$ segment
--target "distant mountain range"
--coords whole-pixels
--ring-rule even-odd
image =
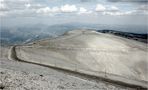
[[[19,26],[19,27],[16,27],[14,26],[14,27],[3,27],[1,25],[0,32],[1,33],[0,36],[1,38],[0,37],[1,45],[24,44],[24,43],[27,43],[35,40],[43,39],[43,38],[56,37],[65,33],[66,31],[76,30],[76,29],[91,29],[92,30],[93,29],[93,30],[97,30],[100,29],[100,32],[104,32],[104,33],[115,33],[115,30],[119,30],[118,32],[116,31],[116,34],[121,34],[121,32],[119,33],[119,31],[124,31],[125,30],[125,31],[131,31],[132,33],[134,30],[135,32],[140,32],[135,30],[139,30],[140,29],[142,34],[143,33],[146,32],[145,27],[139,27],[138,25],[137,27],[127,26],[126,28],[125,26],[119,26],[120,25],[110,26],[110,25],[104,25],[104,24],[88,24],[88,23],[85,23],[85,24],[84,23],[66,23],[66,24],[55,24],[55,25],[35,24],[35,25],[25,25],[25,26]],[[133,37],[136,37],[135,39],[137,38],[137,36],[142,38],[143,41],[143,39],[146,35],[141,35],[141,34],[131,34],[131,33],[128,34],[127,33],[123,34],[124,32],[122,32],[122,36],[125,36],[128,35],[128,37],[131,37],[129,35],[134,35]],[[143,42],[145,42],[145,40]]]
[[[136,40],[141,42],[148,43],[148,39],[147,41],[148,37],[148,34],[140,34],[127,32],[118,31],[112,30],[97,30],[98,32],[105,33],[113,34],[119,36],[124,37],[130,39]]]

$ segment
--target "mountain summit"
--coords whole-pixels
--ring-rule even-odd
[[[100,33],[92,30],[74,30],[72,31],[66,32],[65,34],[56,38],[50,39],[46,39],[34,42],[30,45],[24,46],[18,46],[16,47],[17,57],[24,61],[37,63],[49,66],[52,66],[65,69],[68,70],[79,72],[87,74],[92,74],[97,76],[102,76],[106,75],[108,78],[117,80],[118,79],[119,81],[123,79],[124,81],[122,82],[130,82],[125,80],[130,80],[139,84],[139,82],[147,82],[148,80],[146,71],[148,62],[147,57],[147,50],[146,43],[144,43],[132,40],[117,36],[109,34]]]

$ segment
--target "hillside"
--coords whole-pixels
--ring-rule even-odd
[[[116,36],[113,35],[100,33],[95,31],[87,30],[73,30],[75,31],[70,31],[61,36],[58,37],[53,39],[47,39],[34,42],[28,46],[17,46],[16,49],[17,57],[25,61],[37,63],[49,66],[52,66],[78,72],[82,72],[88,74],[104,77],[121,81],[121,79],[126,80],[122,82],[136,83],[136,84],[145,86],[146,85],[148,80],[147,75],[148,75],[146,71],[148,63],[147,56],[147,44],[132,40]]]
[[[42,90],[46,89],[59,90],[63,89],[63,90],[67,89],[74,90],[96,90],[116,89],[121,90],[137,90],[134,88],[127,87],[120,85],[116,84],[107,82],[102,80],[77,74],[65,72],[65,71],[60,70],[52,68],[46,67],[41,66],[27,63],[15,61],[16,60],[8,60],[8,55],[9,47],[1,47],[0,50],[1,53],[0,58],[0,77],[1,75],[0,82],[0,90],[27,90]]]
[[[140,34],[128,32],[117,31],[113,30],[98,30],[98,32],[111,34],[119,36],[126,38],[131,39],[142,42],[147,43],[148,43],[147,38],[148,40],[148,34]]]

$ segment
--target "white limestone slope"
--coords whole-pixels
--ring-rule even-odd
[[[103,76],[108,75],[108,77],[111,75],[118,76],[123,78],[130,79],[143,82],[145,83],[148,82],[148,75],[147,68],[148,63],[147,54],[147,44],[124,38],[112,35],[99,33],[95,31],[81,30],[75,30],[66,33],[62,36],[52,39],[48,39],[36,42],[34,42],[34,44],[30,46],[20,46],[16,48],[17,55],[20,59],[33,62],[39,63],[41,64],[54,66],[64,68],[71,70],[81,71],[85,73],[94,74],[98,75],[98,73]]]
[[[0,90],[40,90],[62,90],[60,89],[67,90],[116,90],[136,90],[136,88],[125,87],[125,86],[114,84],[100,80],[94,80],[93,78],[89,78],[81,75],[67,72],[60,70],[55,69],[41,66],[27,63],[15,61],[12,57],[7,55],[13,52],[8,50],[12,50],[12,48],[8,47],[0,47],[0,53],[1,51],[0,60]],[[10,57],[9,59],[8,61],[8,57]]]

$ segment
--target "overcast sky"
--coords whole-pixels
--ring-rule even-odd
[[[133,25],[146,25],[148,22],[148,0],[0,0],[0,11],[1,23],[6,26],[7,25],[16,25],[31,24],[38,23],[55,24],[65,23],[72,22],[78,22],[96,24],[110,24]]]

